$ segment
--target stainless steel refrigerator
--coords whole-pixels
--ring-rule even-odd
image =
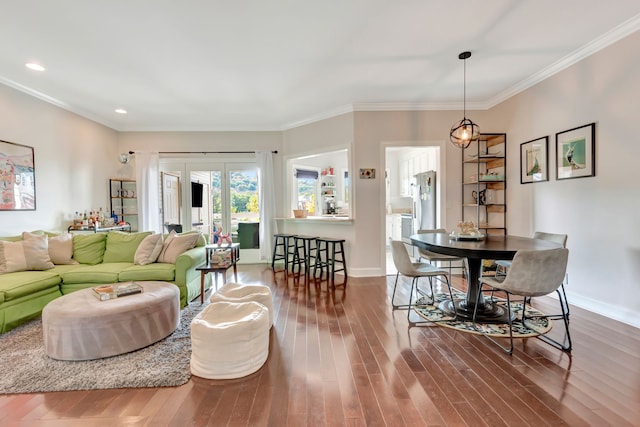
[[[412,185],[413,193],[413,205],[414,233],[421,229],[436,229],[436,171],[429,171],[415,175]]]

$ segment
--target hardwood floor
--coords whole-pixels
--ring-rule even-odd
[[[306,283],[280,271],[275,274],[265,265],[241,265],[238,279],[242,283],[262,283],[271,286],[274,296],[275,324],[271,334],[270,357],[260,371],[244,379],[216,381],[194,377],[185,385],[172,388],[101,390],[0,396],[0,426],[224,426],[366,426],[390,425],[433,426],[635,426],[640,425],[640,330],[575,307],[571,308],[571,327],[574,349],[570,356],[534,338],[518,341],[513,356],[506,355],[484,337],[435,326],[407,327],[405,310],[391,311],[390,300],[394,277],[350,278],[346,287],[328,288],[326,282]],[[546,297],[535,300],[535,305],[543,311],[555,312],[557,301]],[[462,279],[456,278],[454,284],[462,288]]]

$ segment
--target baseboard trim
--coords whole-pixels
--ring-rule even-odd
[[[624,308],[614,304],[608,303],[601,299],[598,300],[582,296],[567,292],[567,298],[570,304],[601,315],[621,322],[640,329],[640,317],[638,312]]]

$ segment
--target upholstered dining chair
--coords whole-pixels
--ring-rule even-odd
[[[475,309],[473,319],[474,327],[510,355],[513,351],[513,339],[511,303],[511,295],[523,296],[522,319],[522,325],[529,327],[526,321],[535,317],[526,317],[526,306],[531,297],[547,295],[557,291],[559,297],[562,315],[547,316],[549,315],[536,316],[536,318],[562,317],[565,329],[565,337],[563,342],[555,340],[544,334],[538,335],[540,339],[564,351],[570,352],[572,347],[569,329],[569,319],[565,307],[567,301],[563,301],[563,296],[559,290],[563,282],[566,271],[569,251],[565,248],[546,250],[522,250],[517,252],[506,275],[502,277],[483,277],[479,278],[481,285],[489,286],[491,291],[504,291],[506,295],[506,305],[508,318],[510,347],[503,346],[477,326]],[[478,298],[475,305],[476,309],[479,303],[481,292],[478,292]]]
[[[465,264],[466,260],[464,258],[448,255],[442,254],[424,249],[418,247],[418,255],[419,253],[418,261],[425,259],[431,264],[438,262],[441,263],[448,262],[449,276],[451,276],[453,262],[461,262],[461,267],[464,277],[466,277],[466,268]],[[445,229],[439,228],[441,229],[422,229],[418,230],[418,234],[441,233],[448,233]]]
[[[393,261],[397,271],[392,296],[392,305],[393,309],[407,309],[407,319],[410,325],[415,325],[430,322],[424,321],[412,321],[410,317],[412,309],[416,304],[412,303],[414,292],[430,297],[432,303],[435,297],[433,285],[433,279],[438,279],[442,283],[446,284],[451,299],[453,302],[453,296],[447,271],[435,267],[430,264],[420,262],[416,263],[412,262],[403,242],[394,240],[391,243],[392,255]],[[408,304],[396,304],[395,300],[398,281],[400,275],[411,278],[411,287]],[[427,277],[429,281],[430,291],[430,295],[427,295],[418,288],[418,279]]]
[[[567,234],[563,234],[551,233],[536,231],[531,238],[545,240],[553,242],[560,244],[564,247],[566,247],[567,238],[568,238]],[[497,260],[496,263],[497,267],[496,274],[499,275],[505,275],[511,265],[511,260]],[[564,279],[560,289],[564,300],[566,313],[569,317],[570,310],[567,301],[564,283]]]

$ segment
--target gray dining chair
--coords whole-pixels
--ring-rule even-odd
[[[413,294],[417,293],[430,298],[432,304],[435,300],[433,280],[437,279],[442,283],[446,284],[452,302],[453,296],[447,271],[438,268],[428,263],[414,263],[409,256],[404,243],[401,241],[393,240],[391,243],[392,255],[393,261],[397,271],[391,300],[393,309],[407,309],[407,319],[410,326],[430,322],[424,321],[412,321],[410,316],[412,309],[416,305],[413,301]],[[411,278],[411,286],[408,304],[395,304],[398,281],[400,275],[401,275]],[[419,289],[418,282],[419,278],[428,278],[430,290],[430,296]]]
[[[475,328],[509,354],[513,353],[513,340],[511,302],[511,296],[516,295],[523,297],[522,317],[522,325],[529,327],[526,323],[527,319],[542,318],[562,318],[565,329],[565,336],[563,342],[555,340],[544,334],[536,336],[555,347],[567,352],[571,351],[572,346],[569,328],[569,318],[565,308],[566,301],[563,303],[563,296],[559,289],[563,282],[566,271],[569,251],[565,247],[547,250],[521,250],[517,252],[506,275],[501,277],[480,277],[480,284],[489,286],[491,291],[502,291],[506,293],[507,320],[509,327],[509,336],[510,344],[508,348],[502,345],[476,325],[476,311],[474,309],[473,323]],[[562,315],[526,317],[526,310],[527,302],[533,297],[547,295],[557,291],[559,297]],[[477,292],[478,298],[475,305],[476,310],[479,302],[481,292]]]
[[[465,258],[433,252],[422,248],[418,248],[418,255],[419,253],[418,262],[425,258],[430,264],[439,263],[448,263],[449,277],[451,276],[452,270],[452,263],[456,262],[460,262],[463,276],[466,277],[466,271]],[[438,229],[422,229],[418,230],[417,234],[424,234],[447,233],[445,229],[440,228]]]
[[[560,244],[564,247],[566,247],[567,238],[568,238],[567,234],[550,233],[537,231],[533,234],[532,238],[536,239],[545,240],[553,242]],[[512,263],[510,260],[497,260],[495,262],[497,266],[496,275],[505,275]],[[566,313],[569,317],[570,309],[567,300],[565,289],[565,281],[564,279],[560,289],[561,290],[565,306]],[[566,274],[565,277],[566,280]]]

